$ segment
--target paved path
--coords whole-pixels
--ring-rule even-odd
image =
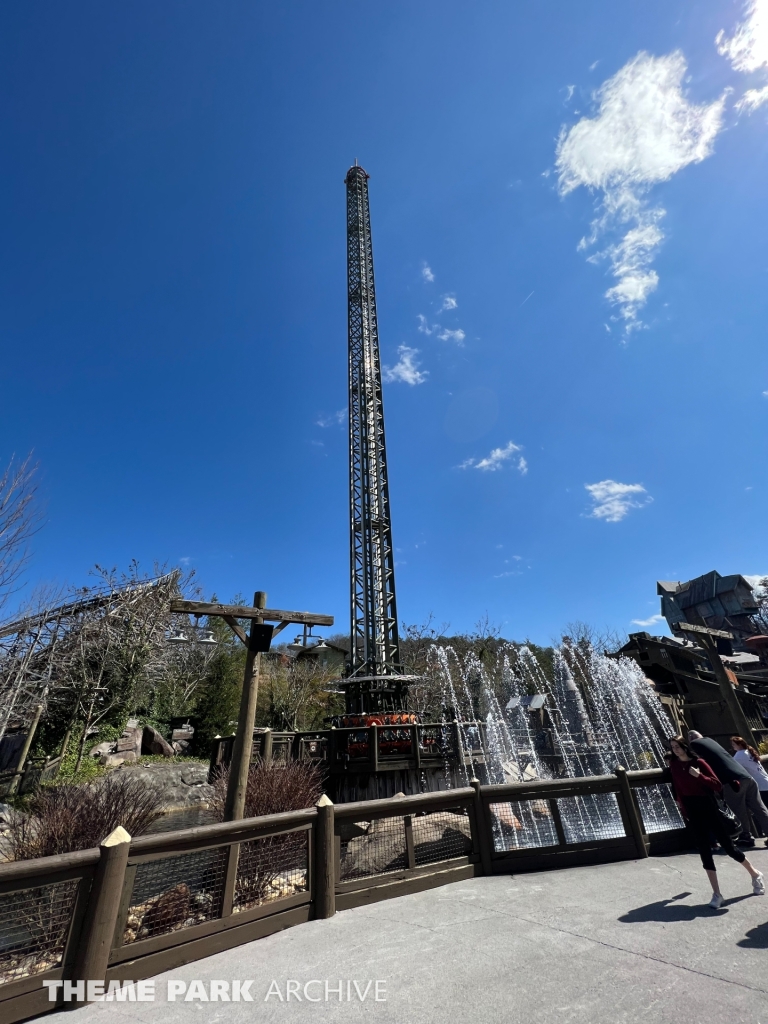
[[[46,1019],[57,1024],[185,1024],[208,1022],[303,1024],[308,1021],[338,1024],[362,1020],[376,1024],[440,1024],[469,1021],[475,1024],[741,1024],[768,1024],[768,896],[753,898],[747,872],[723,856],[717,862],[726,902],[720,913],[707,909],[708,885],[696,855],[686,855],[494,878],[480,878],[338,914],[332,920],[311,922],[175,970],[156,979],[156,1002],[97,1004]],[[167,979],[210,983],[211,979],[252,979],[253,1002],[165,1002]],[[307,994],[320,1002],[284,1000],[289,979],[302,987],[313,978],[342,988],[342,1002],[332,990],[326,1003],[322,984],[309,985]],[[355,997],[354,980],[363,994],[368,980],[385,982],[376,1003],[372,986],[363,1004]],[[768,875],[768,850],[755,851],[753,861]],[[274,980],[283,997],[265,999]],[[347,980],[352,1000],[347,1002]]]

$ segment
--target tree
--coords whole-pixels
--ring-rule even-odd
[[[262,685],[259,692],[261,697],[258,720],[273,729],[284,731],[298,731],[322,728],[324,719],[342,710],[331,683],[337,674],[324,668],[310,658],[292,659],[280,654],[262,659]]]
[[[197,687],[195,693],[194,713],[196,721],[195,749],[198,756],[207,756],[215,735],[228,735],[233,732],[239,712],[246,655],[245,647],[234,637],[229,628],[221,619],[214,617],[208,621],[217,643],[214,653],[207,665],[205,675]]]
[[[4,605],[18,583],[28,556],[27,542],[39,526],[40,514],[35,504],[37,465],[32,463],[32,453],[18,464],[13,456],[0,477],[0,608]]]

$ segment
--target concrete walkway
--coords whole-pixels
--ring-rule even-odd
[[[155,1002],[102,1003],[47,1018],[60,1024],[191,1024],[195,1022],[339,1022],[362,1020],[383,1024],[438,1024],[471,1021],[475,1024],[630,1024],[768,1024],[768,896],[754,898],[746,871],[723,856],[716,859],[726,903],[719,913],[706,908],[710,893],[697,855],[683,855],[506,877],[480,878],[338,914],[331,920],[312,922],[189,965],[157,978]],[[252,1002],[165,1001],[168,979],[186,982],[220,980],[251,980]],[[751,859],[768,876],[768,850],[758,849]],[[379,1001],[374,1001],[374,984],[361,1003],[367,982],[379,980]],[[285,1001],[288,981],[302,998]]]

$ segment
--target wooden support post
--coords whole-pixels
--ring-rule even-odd
[[[565,847],[567,843],[566,837],[562,821],[562,818],[557,800],[553,798],[548,800],[548,804],[555,829],[559,845]]]
[[[415,849],[412,815],[404,815],[405,844],[406,850],[406,862],[409,869],[416,868]]]
[[[643,824],[629,781],[626,770],[623,766],[617,765],[614,771],[619,783],[619,793],[620,805],[625,810],[622,816],[630,834],[634,841],[638,857],[644,858],[649,856]]]
[[[33,718],[29,726],[16,768],[15,773],[8,790],[8,795],[13,795],[18,791],[24,772],[25,763],[33,742],[43,709],[43,705],[39,703],[36,707]]]
[[[273,737],[271,729],[267,728],[263,734],[262,751],[262,759],[264,763],[271,764],[273,757]]]
[[[757,743],[740,702],[718,652],[715,638],[708,634],[695,634],[706,650],[722,695],[734,722],[735,730],[746,740],[748,744],[756,747]]]
[[[122,897],[131,836],[119,825],[100,845],[100,859],[96,868],[81,936],[79,952],[75,962],[74,980],[86,981],[105,982],[110,952]],[[85,997],[77,1005],[88,1001]]]
[[[229,917],[232,913],[233,909],[239,860],[240,843],[232,843],[229,848],[226,855],[226,865],[220,912],[222,918]]]
[[[336,880],[336,841],[334,823],[334,805],[325,793],[316,804],[318,815],[314,828],[314,895],[315,917],[321,919],[333,917],[336,910],[335,884]]]
[[[472,825],[473,845],[478,848],[484,875],[488,876],[492,875],[492,861],[491,857],[492,843],[492,836],[481,793],[481,786],[479,780],[473,777],[470,782],[474,792],[472,811]]]
[[[378,726],[374,724],[369,727],[369,747],[370,745],[369,755],[372,766],[372,770],[375,774],[378,770],[379,741],[378,738]]]
[[[412,756],[414,760],[414,765],[416,773],[420,772],[421,766],[421,760],[419,740],[419,728],[418,724],[411,725],[412,733]]]
[[[240,710],[230,766],[227,794],[224,817],[224,821],[241,820],[244,815],[246,793],[253,743],[253,734],[258,694],[260,656],[256,649],[257,644],[255,632],[252,628],[249,638]],[[267,593],[259,591],[254,596],[254,608],[266,609]],[[253,617],[253,623],[261,623],[261,617]]]
[[[60,747],[58,757],[64,758],[68,747],[72,732],[72,726],[70,725],[66,731]]]
[[[460,726],[458,720],[453,720],[453,732],[456,756],[459,764],[464,764],[464,754],[461,739]]]

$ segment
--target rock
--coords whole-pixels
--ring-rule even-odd
[[[141,751],[146,754],[162,755],[168,757],[174,757],[174,751],[172,747],[156,729],[150,726],[145,726],[143,730],[143,737]]]
[[[180,811],[209,804],[213,801],[214,789],[207,781],[208,765],[200,762],[174,763],[170,762],[140,763],[128,769],[139,776],[146,785],[150,786],[160,794],[163,811]]]
[[[158,933],[162,934],[183,927],[189,915],[190,907],[190,890],[186,883],[182,882],[149,902],[143,917],[138,935],[141,938],[146,938]]]
[[[180,778],[183,784],[189,786],[200,786],[207,783],[207,772],[202,772],[199,770],[201,766],[182,767]]]
[[[120,739],[116,741],[116,752],[133,751],[137,756],[141,755],[143,740],[143,727],[135,726],[128,725],[124,731]]]
[[[125,755],[116,753],[101,753],[99,757],[100,764],[105,767],[117,767],[123,764],[126,760]]]
[[[177,755],[182,755],[188,752],[191,743],[187,740],[181,740],[175,739],[172,743],[172,748]]]
[[[107,755],[116,751],[116,745],[115,741],[105,741],[94,746],[89,750],[89,755],[93,757],[100,757],[100,755]]]
[[[0,822],[6,823],[9,822],[12,814],[12,808],[8,805],[4,803],[0,803]]]

